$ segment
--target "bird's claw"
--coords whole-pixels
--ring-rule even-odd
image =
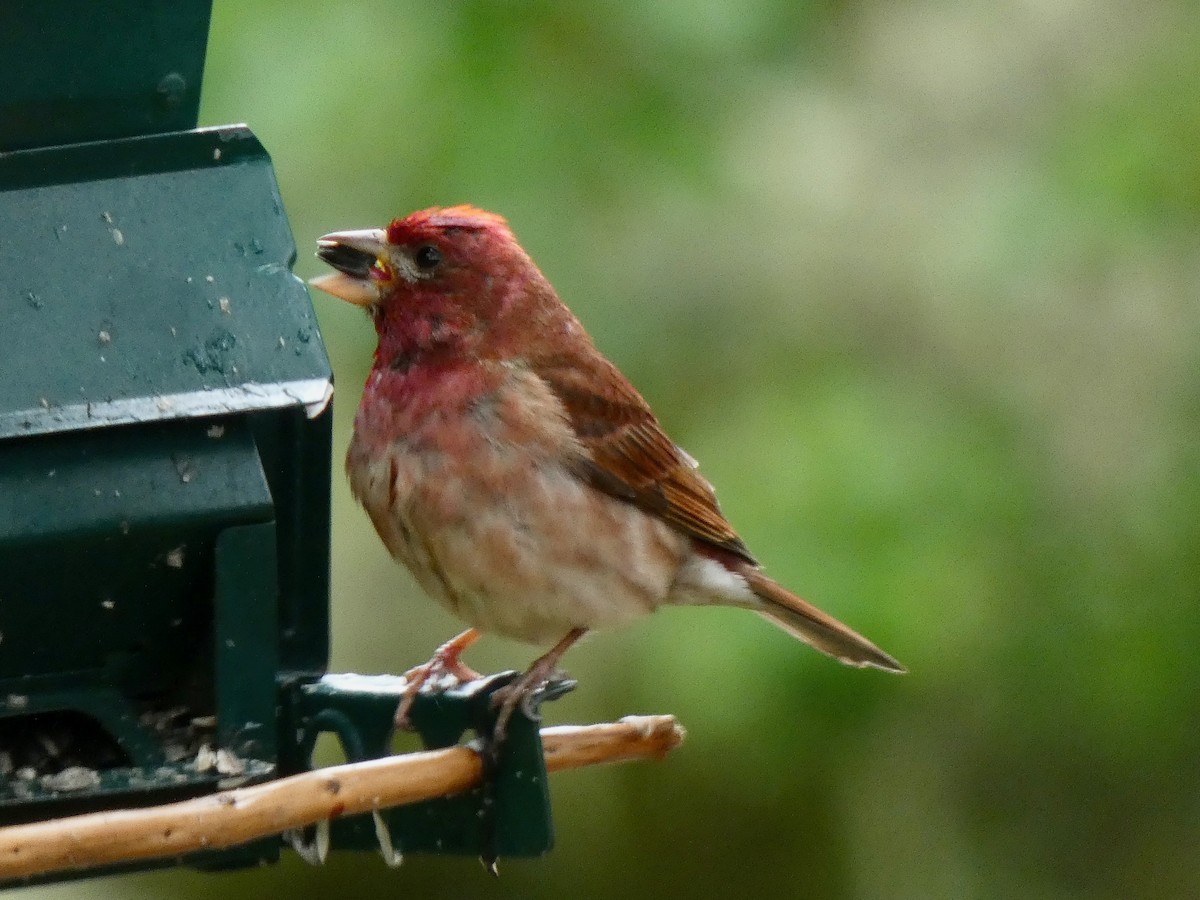
[[[434,684],[437,688],[443,691],[480,678],[479,674],[461,661],[461,654],[478,638],[478,633],[472,628],[441,645],[427,662],[409,669],[404,675],[406,687],[394,717],[396,729],[411,730],[408,715],[418,693],[432,680],[440,682],[444,679],[450,679],[450,684]]]
[[[519,708],[529,720],[536,722],[540,721],[540,706],[544,701],[556,699],[575,688],[576,682],[558,670],[545,677],[535,673],[527,673],[516,680],[494,691],[490,698],[491,707],[498,710],[492,736],[492,743],[497,750],[502,745],[507,733],[507,726],[514,712]]]
[[[540,684],[536,691],[532,692],[522,704],[522,709],[527,712],[530,718],[536,720],[540,720],[540,708],[542,704],[558,699],[574,690],[579,683],[565,672],[558,670]]]

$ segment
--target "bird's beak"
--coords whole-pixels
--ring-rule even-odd
[[[309,280],[311,286],[358,306],[372,306],[380,302],[382,285],[392,279],[393,274],[387,259],[386,233],[379,229],[360,230],[330,233],[318,239],[316,257],[338,270]]]

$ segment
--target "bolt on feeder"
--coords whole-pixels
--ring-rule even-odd
[[[295,250],[268,154],[246,127],[195,128],[211,1],[21,0],[0,5],[0,53],[11,73],[0,101],[0,327],[5,347],[0,384],[0,825],[176,800],[306,770],[319,732],[335,732],[350,761],[388,755],[400,678],[328,675],[331,370],[305,287],[290,273]],[[549,850],[552,838],[541,746],[534,721],[517,715],[493,781],[483,790],[383,813],[395,850],[532,856]],[[490,692],[500,681],[417,701],[411,715],[428,747],[453,746],[465,731],[491,732]],[[277,860],[282,842],[272,839],[187,858],[191,865],[227,868]],[[332,849],[376,849],[380,840],[371,816],[333,822]]]

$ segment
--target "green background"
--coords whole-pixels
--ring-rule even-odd
[[[542,861],[504,861],[496,883],[473,860],[414,857],[392,872],[376,857],[341,854],[317,870],[288,855],[280,866],[227,876],[175,871],[22,891],[21,897],[450,897],[1179,898],[1200,896],[1200,239],[1200,17],[1192,4],[1161,2],[814,3],[803,0],[455,3],[224,3],[215,4],[201,124],[247,121],[272,153],[306,278],[321,271],[309,250],[324,231],[373,226],[425,205],[469,202],[501,212],[603,350],[622,367],[718,488],[725,511],[774,576],[858,628],[910,667],[906,678],[844,669],[737,610],[667,610],[623,632],[597,635],[566,657],[579,691],[546,710],[551,723],[601,721],[632,713],[673,712],[690,729],[687,744],[665,762],[563,773],[552,780],[558,848]],[[397,673],[459,628],[392,563],[348,493],[339,465],[375,338],[362,312],[320,295],[314,299],[336,373],[333,670]],[[468,657],[477,668],[523,667],[539,651],[490,637]]]

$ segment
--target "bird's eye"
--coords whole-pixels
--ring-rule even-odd
[[[413,257],[416,265],[422,272],[430,272],[442,261],[442,255],[438,248],[432,245],[421,245],[415,252]]]

